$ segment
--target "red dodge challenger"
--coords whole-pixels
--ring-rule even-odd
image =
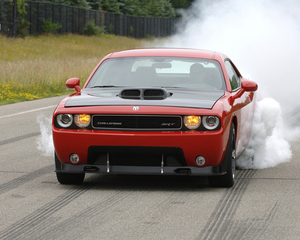
[[[112,53],[104,57],[89,77],[81,90],[79,78],[71,78],[66,82],[67,88],[76,89],[75,93],[61,101],[54,112],[52,129],[55,152],[55,164],[57,179],[62,184],[79,184],[83,182],[85,173],[180,175],[190,175],[207,176],[212,187],[232,187],[235,181],[235,161],[247,146],[250,137],[254,112],[254,101],[257,84],[244,79],[236,67],[226,55],[217,52],[189,49],[137,49]]]

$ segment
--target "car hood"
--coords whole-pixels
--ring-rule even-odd
[[[180,107],[185,107],[198,108],[211,109],[218,99],[224,96],[224,91],[200,91],[177,89],[167,89],[168,96],[164,99],[155,100],[143,99],[125,99],[120,97],[120,92],[123,90],[119,88],[105,88],[99,89],[84,88],[80,94],[72,96],[66,103],[64,107],[72,107],[95,106],[129,106],[133,105],[146,106],[157,106]]]

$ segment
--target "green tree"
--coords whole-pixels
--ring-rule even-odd
[[[121,2],[122,4],[120,7],[121,13],[125,15],[133,15],[134,10],[136,6],[135,3],[135,2],[139,2],[138,1],[130,0],[119,0],[120,4]]]
[[[161,11],[160,15],[161,17],[165,17],[170,18],[175,17],[175,12],[174,7],[173,9],[171,2],[170,4],[169,0],[164,0],[163,2],[162,0],[160,7],[161,5]]]
[[[90,8],[90,7],[87,1],[85,0],[68,0],[66,1],[70,3],[68,5],[81,7],[86,8]]]
[[[195,1],[193,0],[170,0],[171,3],[174,8],[186,8],[190,7],[190,5]]]
[[[171,3],[174,8],[186,8],[188,3],[187,0],[170,0]]]
[[[102,0],[101,4],[102,10],[109,12],[113,12],[118,14],[122,14],[121,10],[121,6],[123,6],[123,3],[122,3],[117,0]]]
[[[101,9],[101,4],[102,0],[87,0],[88,3],[91,8],[95,10],[99,10],[99,6]]]
[[[137,1],[133,1],[134,6],[134,10],[133,15],[138,16],[143,16],[162,17],[175,17],[175,11],[171,4],[169,0],[135,0]]]
[[[132,1],[133,11],[131,15],[136,16],[148,16],[148,9],[145,7],[148,1],[138,0],[134,0]]]
[[[87,9],[91,7],[90,6],[87,1],[88,0],[38,0],[36,1],[46,2],[50,2],[64,4],[71,6],[73,6],[85,8]]]
[[[148,15],[150,16],[159,17],[162,9],[162,7],[159,2],[161,0],[149,0],[148,6],[147,4],[146,7],[148,10]]]

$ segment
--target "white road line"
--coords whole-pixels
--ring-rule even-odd
[[[8,115],[0,116],[0,120],[2,118],[6,118],[15,116],[24,114],[38,111],[47,109],[52,108],[58,106],[56,105],[53,105],[49,106],[41,108],[34,109],[30,110],[17,113]]]

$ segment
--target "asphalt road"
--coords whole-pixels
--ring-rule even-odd
[[[293,154],[292,161],[270,169],[254,170],[237,170],[237,181],[234,187],[230,189],[210,188],[206,179],[194,177],[137,176],[87,175],[84,184],[79,186],[66,186],[58,184],[54,171],[53,157],[43,157],[37,147],[37,140],[41,134],[37,120],[38,116],[50,117],[56,105],[62,97],[53,98],[0,106],[0,215],[0,239],[146,239],[290,239],[300,239],[300,156],[299,141],[292,144]]]

